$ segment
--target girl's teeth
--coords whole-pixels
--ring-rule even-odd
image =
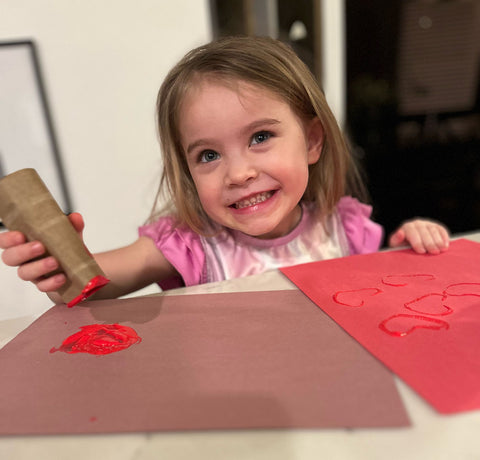
[[[262,192],[262,193],[244,200],[235,203],[235,208],[240,209],[247,207],[252,206],[265,201],[272,196],[272,192]]]

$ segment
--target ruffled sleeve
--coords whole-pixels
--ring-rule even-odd
[[[175,227],[172,217],[163,217],[152,223],[140,227],[138,232],[140,236],[145,236],[151,238],[158,249],[180,274],[181,278],[163,280],[158,282],[159,286],[164,290],[182,286],[187,286],[199,284],[204,282],[204,276],[205,256],[202,244],[198,234],[187,228]]]
[[[337,210],[340,216],[348,242],[351,255],[369,253],[378,251],[383,239],[383,230],[382,226],[372,221],[370,218],[372,211],[371,206],[361,203],[356,199],[349,196],[341,198],[337,205]]]

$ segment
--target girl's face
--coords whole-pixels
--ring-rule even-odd
[[[272,93],[257,86],[243,82],[232,85],[223,84],[219,81],[204,79],[190,89],[181,106],[179,126],[182,144],[190,172],[195,184],[201,204],[209,217],[220,225],[262,238],[273,238],[285,235],[298,224],[301,214],[299,202],[306,188],[308,180],[308,165],[316,162],[319,158],[323,141],[323,130],[318,119],[307,122],[300,119],[285,102]]]

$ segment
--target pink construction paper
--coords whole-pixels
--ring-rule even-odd
[[[410,250],[404,250],[361,255],[285,268],[281,271],[325,312],[366,348],[442,413],[451,413],[469,410],[480,409],[480,244],[463,239],[452,242],[448,251],[439,255],[419,255]]]
[[[184,430],[276,428],[396,427],[409,425],[408,417],[396,388],[392,373],[313,304],[302,292],[288,291],[148,297],[106,301],[87,301],[72,309],[62,305],[53,307],[0,351],[0,434],[54,434],[136,432]],[[81,328],[91,324],[122,325],[119,335],[135,338],[119,351],[100,355],[79,352],[80,348],[97,354],[98,347],[84,346],[72,348],[71,343]],[[102,348],[109,337],[103,332],[95,336],[96,344]]]

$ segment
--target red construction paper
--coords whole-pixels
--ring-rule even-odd
[[[480,244],[461,239],[452,242],[448,251],[439,255],[419,255],[410,250],[404,250],[361,255],[285,268],[281,271],[325,312],[428,401],[441,413],[450,413],[480,408]]]
[[[87,301],[73,310],[61,305],[53,307],[0,351],[0,434],[43,434],[141,432],[168,430],[183,430],[318,427],[387,427],[408,425],[408,418],[397,391],[392,373],[330,319],[299,291],[289,291],[149,297],[106,301]],[[126,348],[98,356],[87,353],[68,353],[72,341],[76,343],[81,327],[95,324],[108,325],[100,335],[100,349],[104,348],[111,325],[129,327],[127,337],[140,338]],[[49,352],[65,343],[65,352]],[[114,330],[111,340],[116,343],[118,338]]]

